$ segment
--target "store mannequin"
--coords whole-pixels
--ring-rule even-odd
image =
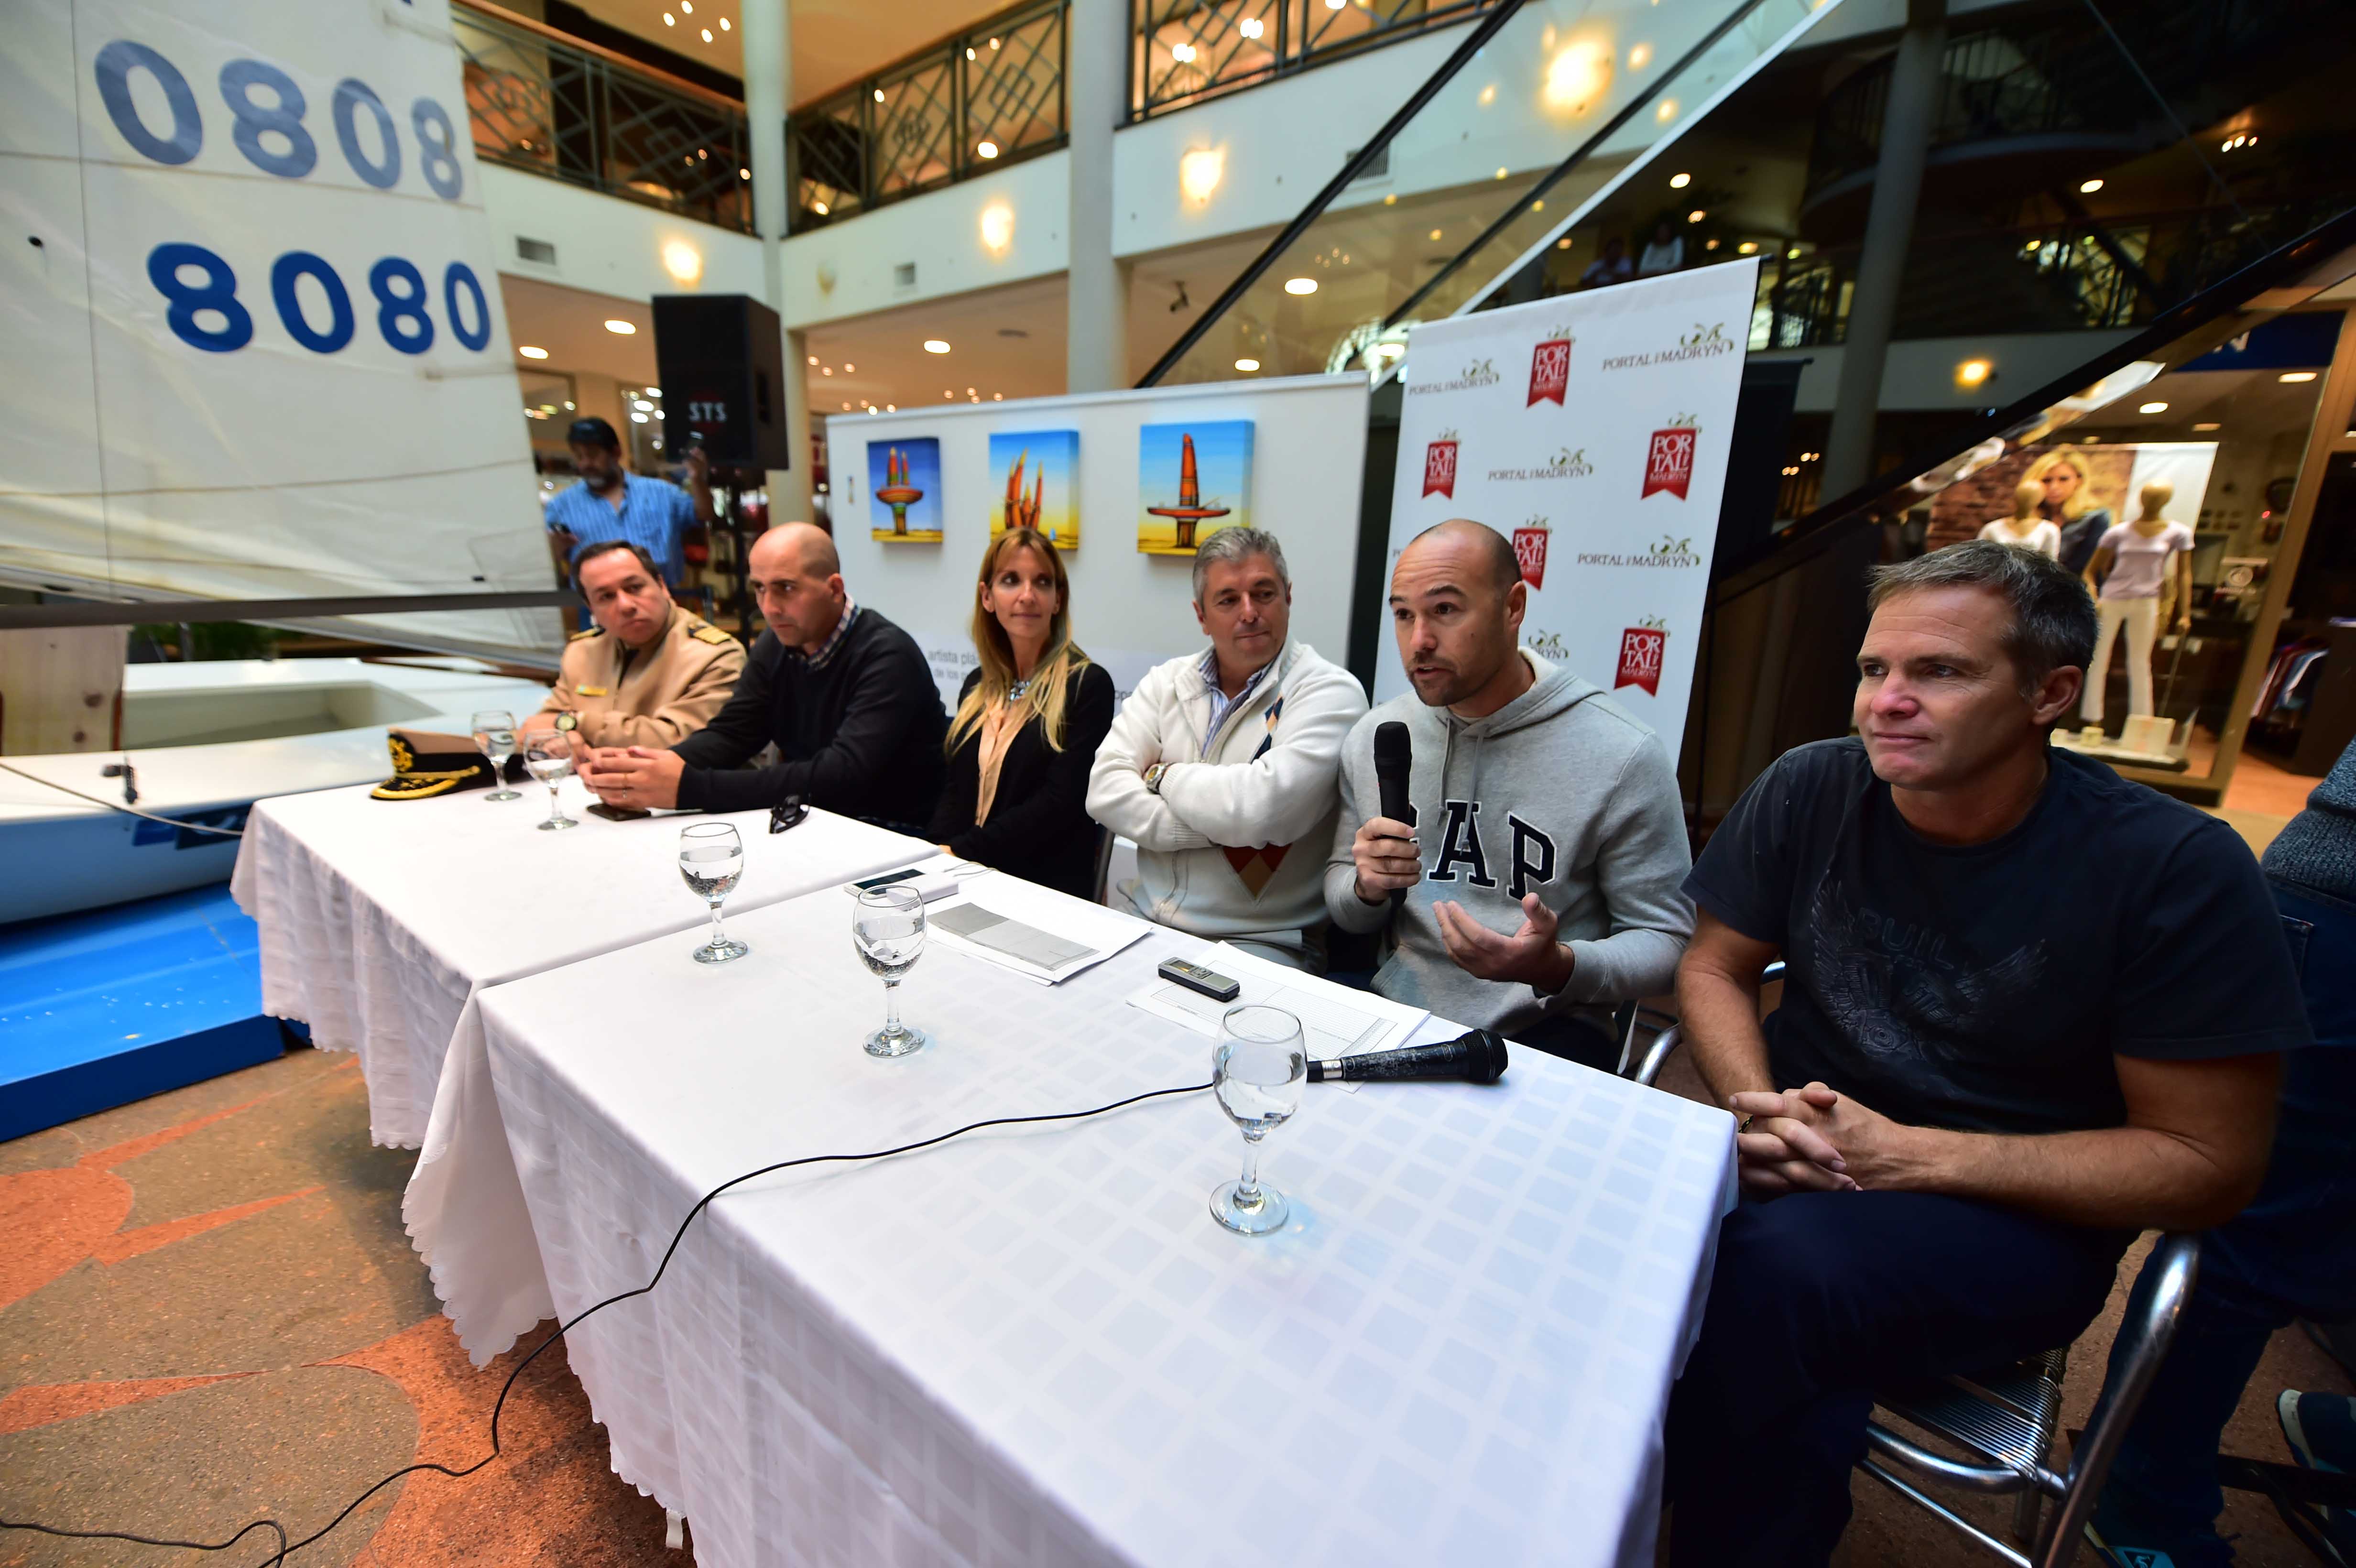
[[[2102,724],[2108,659],[2121,624],[2126,625],[2130,714],[2142,717],[2153,714],[2151,657],[2160,622],[2169,617],[2179,635],[2190,631],[2191,601],[2190,554],[2194,542],[2191,529],[2162,515],[2174,495],[2174,485],[2158,480],[2144,485],[2138,495],[2140,515],[2132,522],[2114,527],[2104,534],[2083,576],[2090,591],[2095,592],[2099,631],[2082,699],[2082,717],[2090,727]]]
[[[2057,524],[2042,517],[2040,507],[2045,489],[2040,483],[2024,479],[2016,488],[2012,515],[1989,521],[1980,531],[1978,539],[2027,548],[2058,560],[2061,544],[2061,531]]]
[[[2095,504],[2083,458],[2075,449],[2066,447],[2047,452],[2031,464],[2025,478],[2040,485],[2042,492],[2041,512],[2061,529],[2060,562],[2070,571],[2083,574],[2102,536],[2115,525],[2110,509]]]

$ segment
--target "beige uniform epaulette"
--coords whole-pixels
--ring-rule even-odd
[[[599,626],[592,627],[571,634],[568,642],[577,642],[604,635],[604,628]]]
[[[544,710],[572,714],[583,739],[592,744],[668,746],[708,723],[733,689],[745,656],[736,638],[675,606],[665,634],[650,645],[634,652],[599,628],[572,635],[562,655],[558,679]]]

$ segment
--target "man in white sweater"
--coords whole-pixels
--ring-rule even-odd
[[[1140,916],[1206,939],[1229,942],[1299,968],[1322,969],[1326,913],[1322,878],[1338,805],[1337,780],[1341,742],[1368,706],[1356,678],[1288,636],[1292,584],[1275,537],[1257,528],[1229,528],[1206,539],[1194,562],[1194,608],[1212,647],[1155,667],[1123,704],[1096,757],[1087,804],[1092,818],[1138,844],[1139,876],[1115,890]]]

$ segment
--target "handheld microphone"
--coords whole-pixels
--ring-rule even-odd
[[[1492,1030],[1474,1029],[1449,1042],[1308,1062],[1309,1082],[1359,1081],[1455,1080],[1485,1085],[1497,1082],[1507,1067],[1507,1055],[1504,1040]]]
[[[1406,724],[1394,720],[1378,724],[1374,736],[1373,753],[1379,791],[1380,815],[1412,827],[1417,824],[1410,794],[1411,739]],[[1395,914],[1403,904],[1404,890],[1393,890],[1390,901]]]

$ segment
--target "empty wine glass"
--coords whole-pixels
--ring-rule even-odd
[[[472,738],[492,765],[494,791],[485,797],[487,801],[510,801],[521,798],[520,792],[505,787],[504,764],[517,751],[516,722],[511,713],[505,710],[486,710],[474,713],[471,721]]]
[[[1231,1008],[1222,1016],[1214,1063],[1214,1089],[1221,1107],[1244,1135],[1247,1150],[1241,1179],[1222,1185],[1210,1196],[1210,1212],[1224,1226],[1244,1235],[1262,1235],[1282,1229],[1289,1216],[1289,1203],[1280,1192],[1258,1181],[1261,1140],[1297,1111],[1307,1074],[1301,1024],[1292,1014],[1273,1007],[1246,1004]]]
[[[537,826],[540,830],[564,830],[579,825],[577,820],[562,815],[558,805],[558,785],[573,771],[573,757],[569,739],[561,733],[542,732],[532,734],[525,743],[523,754],[527,772],[545,784],[549,789],[551,816]]]
[[[870,1055],[887,1058],[911,1053],[926,1044],[926,1036],[902,1024],[896,1007],[896,987],[922,953],[926,936],[926,919],[922,898],[912,889],[894,886],[863,890],[854,903],[853,942],[864,964],[885,983],[887,1015],[884,1026],[864,1039],[864,1049]]]
[[[708,902],[711,916],[710,941],[694,950],[691,956],[701,964],[726,963],[747,954],[747,945],[725,936],[721,919],[722,903],[741,880],[744,852],[735,827],[725,822],[707,821],[692,824],[680,831],[679,866],[688,887]]]

